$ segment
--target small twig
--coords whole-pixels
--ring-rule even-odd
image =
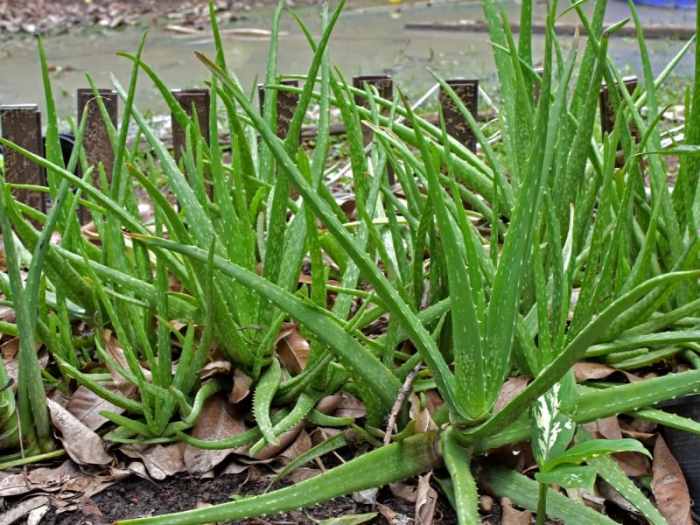
[[[420,362],[408,375],[400,389],[389,416],[386,430],[383,441],[385,445],[389,444],[391,440],[393,432],[396,426],[396,421],[404,403],[410,392],[414,381],[421,367]]]

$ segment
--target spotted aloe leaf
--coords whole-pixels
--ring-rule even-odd
[[[545,469],[549,462],[563,454],[570,443],[576,431],[576,424],[566,411],[568,398],[571,398],[574,386],[570,374],[567,374],[564,381],[557,383],[548,391],[537,399],[533,405],[532,410],[533,436],[532,443],[534,456],[541,469]]]
[[[596,471],[593,467],[581,466],[561,466],[546,472],[540,472],[535,475],[535,479],[540,483],[548,485],[555,485],[567,488],[581,488],[586,489],[592,493],[596,477]]]

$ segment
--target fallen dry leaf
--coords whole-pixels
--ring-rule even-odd
[[[631,477],[641,477],[649,474],[651,470],[649,458],[639,453],[626,452],[612,455],[626,474]]]
[[[66,407],[68,411],[72,414],[84,425],[91,430],[96,430],[109,420],[101,415],[100,412],[107,411],[119,414],[123,413],[124,409],[117,407],[83,386],[79,386],[71,396]]]
[[[614,487],[602,479],[599,479],[596,485],[602,497],[614,503],[626,512],[639,515],[639,511],[623,497],[620,494]]]
[[[389,489],[394,496],[410,503],[415,503],[417,499],[417,487],[408,484],[403,482],[397,482],[389,485]]]
[[[666,519],[669,525],[692,525],[691,510],[691,501],[687,484],[679,465],[661,436],[658,436],[654,448],[652,473],[653,475],[651,487],[659,510]]]
[[[104,465],[111,463],[111,457],[107,453],[103,442],[100,436],[79,421],[73,414],[51,399],[46,399],[53,425],[61,434],[60,439],[69,457],[79,464]]]
[[[235,369],[234,373],[233,386],[230,394],[229,395],[229,400],[232,404],[236,404],[248,397],[253,380],[249,376],[239,369]]]
[[[579,362],[574,365],[574,373],[577,382],[582,382],[588,380],[602,379],[608,377],[617,371],[615,369],[601,363],[587,362]]]
[[[22,472],[0,476],[0,497],[18,496],[37,490],[50,493],[57,492],[73,497],[75,493],[87,494],[91,495],[99,492],[114,482],[115,478],[111,476],[96,476],[81,472],[72,460],[66,460],[60,466],[52,468],[41,467],[33,469],[28,472]]]
[[[312,441],[309,435],[306,431],[302,430],[292,444],[283,451],[280,455],[280,457],[285,459],[287,462],[292,461],[312,448]]]
[[[209,440],[218,440],[236,435],[245,431],[246,427],[242,419],[234,417],[228,413],[226,399],[221,395],[214,395],[205,404],[195,426],[192,435],[197,438]],[[230,454],[235,451],[234,449],[216,450],[203,450],[187,445],[184,452],[184,463],[188,471],[192,473],[205,473],[219,464]]]
[[[200,374],[200,378],[202,381],[221,374],[225,375],[229,375],[231,371],[232,366],[230,361],[222,360],[216,360],[208,363],[201,369]]]
[[[339,417],[350,417],[358,419],[366,416],[366,410],[363,403],[355,397],[345,393],[342,394],[336,410],[335,415]]]
[[[437,492],[431,486],[430,482],[432,471],[424,475],[418,477],[418,484],[416,492],[415,515],[415,521],[416,525],[432,525],[438,498]]]
[[[7,511],[1,514],[0,515],[0,525],[10,525],[29,515],[34,511],[43,507],[48,508],[49,498],[45,496],[36,496],[20,502],[12,507]]]
[[[301,334],[297,325],[293,324],[288,324],[283,327],[277,342],[277,353],[283,366],[294,375],[299,374],[306,366],[310,351],[310,346],[307,340]]]
[[[380,503],[377,503],[376,508],[382,517],[387,521],[389,525],[399,525],[403,523],[407,523],[408,519],[406,516],[399,514],[395,511],[389,507]]]
[[[510,499],[504,497],[501,499],[502,513],[502,525],[530,525],[532,516],[530,511],[520,511],[514,508]]]
[[[494,412],[498,412],[504,408],[511,400],[524,390],[528,383],[529,379],[523,376],[517,376],[515,377],[510,377],[503,385],[500,392],[494,407]]]
[[[184,444],[176,443],[176,444],[165,446],[160,445],[148,446],[129,445],[125,446],[120,449],[124,454],[132,458],[137,458],[142,460],[151,478],[158,480],[163,480],[168,477],[185,470],[184,455]]]
[[[293,428],[279,436],[277,445],[269,444],[254,456],[256,460],[267,460],[276,456],[288,447],[294,442],[301,431],[304,427],[304,422],[302,421]]]
[[[617,416],[613,416],[601,419],[593,422],[587,423],[583,425],[586,431],[587,431],[597,438],[618,439],[622,439],[622,433]]]

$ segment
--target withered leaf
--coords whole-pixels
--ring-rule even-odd
[[[652,482],[651,487],[659,510],[666,519],[669,525],[692,525],[691,508],[691,501],[687,483],[678,463],[672,454],[662,437],[658,436],[654,448],[652,472]]]
[[[69,457],[79,464],[105,465],[111,463],[111,457],[107,453],[103,442],[100,436],[79,421],[73,414],[51,399],[46,399],[53,425],[61,434],[60,439]]]
[[[234,436],[245,431],[246,427],[242,419],[234,417],[228,413],[226,399],[221,395],[215,395],[206,402],[198,419],[192,434],[196,438],[211,440],[218,440]],[[184,452],[184,463],[188,471],[192,473],[204,473],[218,465],[230,454],[235,451],[234,449],[216,450],[203,450],[187,445]]]

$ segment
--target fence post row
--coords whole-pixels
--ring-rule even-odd
[[[449,135],[453,137],[471,151],[476,153],[477,147],[477,143],[476,138],[466,119],[459,110],[457,106],[448,94],[441,87],[439,95],[439,99],[445,121],[446,130]],[[476,121],[478,117],[479,80],[454,79],[445,81],[452,89],[472,115]]]
[[[83,137],[83,146],[88,165],[97,167],[102,162],[107,178],[111,181],[114,162],[114,153],[106,125],[102,117],[96,97],[92,89],[86,88],[77,90],[77,114],[78,122],[81,122],[84,112],[87,112],[85,131]],[[97,92],[102,100],[110,120],[116,128],[118,122],[118,96],[115,90],[109,89],[98,89]],[[78,211],[79,220],[81,224],[86,224],[90,219],[89,211],[82,206]],[[98,185],[99,177],[99,172],[93,172],[93,183]]]
[[[77,107],[79,120],[84,111],[88,111],[83,144],[88,164],[95,166],[102,162],[107,176],[111,178],[114,160],[114,152],[111,145],[108,132],[91,89],[77,89]],[[41,115],[37,105],[0,105],[0,129],[3,137],[38,155],[44,155],[44,148],[41,132]],[[46,175],[43,169],[11,150],[6,150],[5,155],[5,177],[8,183],[46,186]],[[196,112],[203,137],[209,141],[209,124],[210,94],[208,89],[172,90],[173,95],[190,117]],[[476,141],[466,121],[448,96],[441,89],[439,97],[446,120],[447,132],[473,151],[476,151]],[[288,132],[290,123],[298,104],[299,94],[279,90],[277,100],[278,123],[277,135],[284,139]],[[458,80],[447,81],[476,119],[478,107],[478,80]],[[389,100],[393,100],[393,80],[387,75],[367,75],[353,77],[353,86],[363,90],[367,84],[373,86],[381,97]],[[13,193],[19,201],[41,211],[46,211],[45,193],[16,188]],[[98,93],[115,128],[118,122],[118,96],[114,90],[100,89]],[[186,145],[185,131],[172,115],[173,147],[175,158],[179,160]],[[370,102],[361,95],[355,95],[357,105],[368,107]],[[259,96],[261,112],[264,106],[265,88],[259,84]],[[78,213],[82,224],[89,219],[88,211],[81,208]],[[366,143],[371,142],[372,131],[364,127],[363,134]],[[298,80],[282,80],[281,84],[298,87]]]
[[[286,139],[293,116],[298,106],[299,96],[297,93],[289,92],[281,90],[277,92],[277,127],[276,134],[281,139]],[[259,105],[261,114],[264,113],[265,94],[266,90],[264,84],[258,84],[258,93]],[[299,80],[288,79],[279,81],[281,85],[293,87],[299,87]]]
[[[387,75],[363,75],[354,77],[352,80],[353,87],[364,91],[368,87],[374,87],[380,97],[389,100],[393,100],[393,79]],[[356,94],[354,98],[355,104],[365,108],[369,108],[370,104],[368,99],[364,95]],[[372,140],[373,134],[372,130],[365,126],[362,126],[363,140],[365,145],[369,144]]]
[[[35,154],[43,156],[44,150],[41,129],[41,114],[37,105],[28,104],[8,105],[0,106],[0,127],[4,138]],[[37,185],[46,186],[46,173],[42,168],[15,151],[5,147],[4,154],[4,161],[5,179],[8,183]],[[46,202],[45,193],[33,191],[28,189],[14,189],[12,193],[18,201],[42,212],[46,212]]]
[[[179,89],[170,91],[187,115],[192,118],[195,112],[196,112],[201,134],[205,141],[209,143],[209,124],[210,102],[210,93],[208,89],[204,88],[198,89]],[[178,162],[183,151],[186,147],[186,130],[182,128],[173,115],[171,115],[172,136],[174,157]]]

